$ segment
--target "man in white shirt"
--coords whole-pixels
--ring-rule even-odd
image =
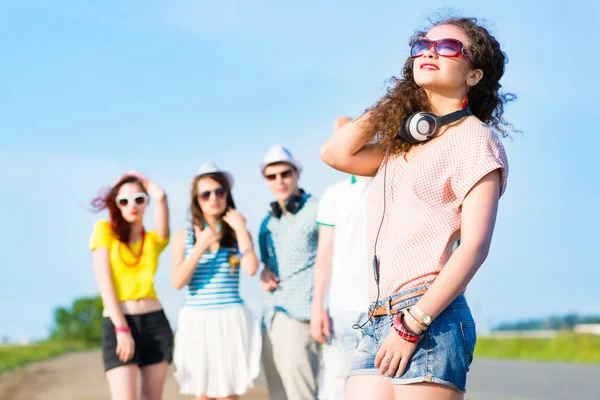
[[[361,324],[367,319],[369,267],[367,247],[367,215],[366,211],[368,191],[372,178],[358,177],[353,175],[328,187],[319,202],[317,221],[319,228],[318,247],[315,265],[315,277],[310,327],[313,338],[324,345],[321,364],[319,391],[319,400],[332,400],[343,399],[345,379],[350,367],[351,357],[360,340],[361,330],[352,328],[356,324]],[[328,288],[328,303],[325,299]]]

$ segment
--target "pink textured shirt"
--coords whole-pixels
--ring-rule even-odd
[[[505,191],[508,172],[508,162],[504,148],[496,133],[476,118],[471,117],[459,125],[448,129],[443,135],[408,162],[403,155],[390,156],[388,161],[385,186],[386,196],[386,210],[377,245],[377,255],[380,261],[380,299],[402,290],[430,283],[435,279],[450,257],[454,243],[460,238],[461,224],[461,205],[468,192],[482,178],[493,170],[502,169],[501,196]],[[373,259],[374,244],[383,211],[384,177],[384,162],[371,185],[368,208],[368,228],[369,260]],[[369,296],[371,301],[376,301],[377,287],[371,274],[369,281]]]

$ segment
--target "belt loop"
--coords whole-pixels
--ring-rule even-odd
[[[386,301],[386,313],[389,317],[391,314],[391,306],[392,296],[389,296]]]

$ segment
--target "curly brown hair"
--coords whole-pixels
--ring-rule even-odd
[[[517,99],[514,94],[500,92],[501,85],[499,81],[504,73],[506,64],[508,60],[499,43],[475,18],[447,18],[437,22],[433,22],[431,27],[442,25],[453,25],[462,28],[469,40],[468,50],[472,56],[474,66],[483,71],[483,76],[480,82],[468,91],[468,100],[474,115],[503,137],[509,136],[506,127],[514,131],[512,125],[503,119],[504,104]],[[414,145],[399,140],[397,135],[401,128],[403,120],[411,114],[420,110],[430,111],[429,101],[425,91],[420,88],[414,80],[413,71],[413,59],[409,56],[404,65],[402,72],[402,78],[392,77],[387,92],[370,110],[370,117],[361,124],[371,138],[376,138],[376,143],[387,149],[391,144],[390,154],[399,154],[407,151]],[[410,40],[409,45],[427,34],[425,30],[418,30]]]

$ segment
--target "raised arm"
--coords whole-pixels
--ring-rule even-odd
[[[240,266],[243,271],[250,276],[252,276],[257,272],[259,263],[253,248],[253,245],[251,236],[247,229],[245,219],[236,209],[230,209],[223,218],[223,219],[235,232],[238,244],[238,248],[241,254]]]
[[[258,259],[254,250],[252,241],[250,233],[246,229],[244,232],[238,233],[236,232],[238,243],[239,249],[242,255],[240,263],[241,268],[247,275],[251,276],[255,275],[258,269],[259,264]]]
[[[155,233],[162,239],[168,239],[170,234],[169,219],[169,211],[166,193],[154,182],[150,180],[146,180],[145,183],[146,189],[155,202]]]
[[[380,148],[368,143],[371,138],[368,136],[362,128],[363,123],[368,120],[370,114],[368,112],[354,121],[347,117],[341,117],[336,120],[334,130],[334,134],[322,145],[320,154],[321,158],[325,163],[333,168],[346,173],[364,176],[375,176],[383,160],[384,153]]]
[[[206,228],[201,231],[196,225],[194,227],[196,242],[187,258],[185,258],[185,243],[187,233],[185,229],[180,230],[175,234],[172,242],[171,269],[171,282],[174,288],[178,290],[190,282],[195,270],[202,255],[208,248],[213,243],[219,240],[221,234],[213,232],[211,228]]]
[[[165,239],[169,238],[170,233],[169,220],[169,211],[167,198],[166,193],[156,186],[160,192],[153,196],[156,204],[155,207],[155,230],[157,234],[161,239]]]
[[[169,220],[169,211],[166,193],[156,183],[135,170],[131,170],[125,175],[131,175],[135,176],[141,180],[144,187],[152,199],[156,203],[155,208],[155,232],[162,240],[169,238],[170,233]]]

